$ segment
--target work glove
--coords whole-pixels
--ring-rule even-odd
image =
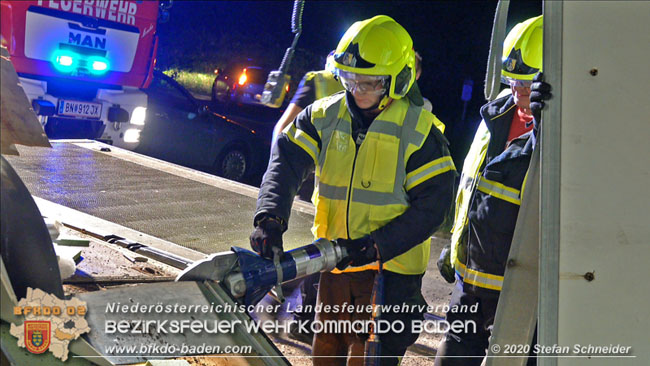
[[[544,78],[543,73],[539,72],[534,78],[531,86],[530,101],[530,107],[533,117],[533,121],[535,130],[537,130],[541,121],[541,112],[545,105],[545,101],[551,99],[552,95],[550,92],[551,90],[551,85],[545,82],[544,83]]]
[[[273,248],[279,248],[281,254],[283,251],[282,235],[284,230],[282,219],[268,215],[269,216],[264,216],[256,222],[256,227],[250,236],[250,244],[252,249],[263,257],[269,259],[273,259]]]
[[[451,249],[449,243],[443,247],[443,248],[440,254],[439,258],[437,262],[437,266],[442,277],[449,283],[454,283],[455,279],[455,271],[451,264]]]
[[[352,240],[350,239],[336,239],[336,244],[346,249],[347,251],[347,256],[342,259],[337,265],[338,270],[342,270],[350,266],[361,266],[372,263],[378,260],[378,255],[374,240],[369,234],[361,238]]]

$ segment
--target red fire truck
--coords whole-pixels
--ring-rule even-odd
[[[162,16],[168,16],[167,9],[171,2],[132,0],[39,0],[35,1],[1,1],[1,44],[8,49],[23,87],[49,138],[83,138],[98,139],[128,149],[136,148],[145,120],[147,97],[140,88],[147,88],[151,80],[156,57],[157,45],[156,27],[160,8]]]

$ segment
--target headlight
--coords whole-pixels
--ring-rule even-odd
[[[124,142],[129,143],[135,143],[139,142],[140,136],[140,130],[138,129],[128,129],[128,130],[124,132]]]
[[[130,123],[136,125],[144,125],[145,123],[146,111],[146,107],[139,106],[134,109],[131,115]]]

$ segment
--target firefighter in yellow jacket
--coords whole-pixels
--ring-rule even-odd
[[[437,351],[435,366],[466,365],[480,365],[485,354],[503,281],[503,277],[518,214],[524,184],[535,140],[534,126],[539,119],[531,108],[531,88],[538,93],[544,92],[543,96],[538,95],[536,111],[542,110],[539,104],[550,97],[546,84],[540,80],[533,86],[533,80],[542,70],[542,43],[543,17],[539,16],[516,25],[506,37],[503,50],[502,81],[510,86],[510,93],[484,105],[481,109],[482,120],[464,164],[457,196],[455,216],[450,250],[443,250],[438,265],[443,276],[449,282],[457,281],[452,294],[446,322],[467,324],[467,329],[450,328]]]
[[[327,70],[327,63],[330,63],[334,50],[327,57],[326,69],[318,71],[311,71],[305,74],[300,83],[298,88],[289,105],[274,127],[273,136],[274,141],[287,125],[292,122],[299,113],[316,100],[323,98],[343,90],[343,87],[331,71]]]
[[[370,319],[369,312],[348,311],[348,305],[359,306],[369,305],[373,281],[380,260],[384,265],[385,304],[426,305],[421,290],[421,281],[429,260],[430,236],[442,222],[452,200],[455,169],[440,129],[444,126],[433,114],[422,109],[422,96],[409,93],[415,84],[415,55],[411,38],[404,28],[388,16],[378,16],[353,24],[341,39],[333,57],[332,70],[346,90],[317,101],[305,109],[282,132],[273,146],[271,160],[261,186],[254,221],[255,229],[251,236],[251,247],[265,257],[272,257],[273,248],[282,248],[282,234],[287,228],[292,201],[303,178],[314,166],[318,180],[315,198],[316,214],[312,231],[316,237],[334,240],[348,249],[349,257],[338,266],[343,269],[321,274],[317,304],[337,306],[340,311],[322,311],[317,313],[316,322],[335,321],[341,323]],[[344,357],[363,355],[364,334],[324,332],[315,333],[313,351],[314,365],[363,365],[363,357]],[[412,320],[422,319],[423,314],[416,310],[409,312],[387,313],[383,319],[389,322],[401,322],[406,326],[402,332],[381,334],[382,351],[382,364],[395,365],[418,336],[410,327]]]

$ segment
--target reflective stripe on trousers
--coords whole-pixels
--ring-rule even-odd
[[[498,291],[501,291],[503,284],[503,276],[496,275],[482,272],[472,269],[468,268],[462,263],[456,259],[455,266],[456,273],[460,276],[463,282],[479,287],[485,288]]]

